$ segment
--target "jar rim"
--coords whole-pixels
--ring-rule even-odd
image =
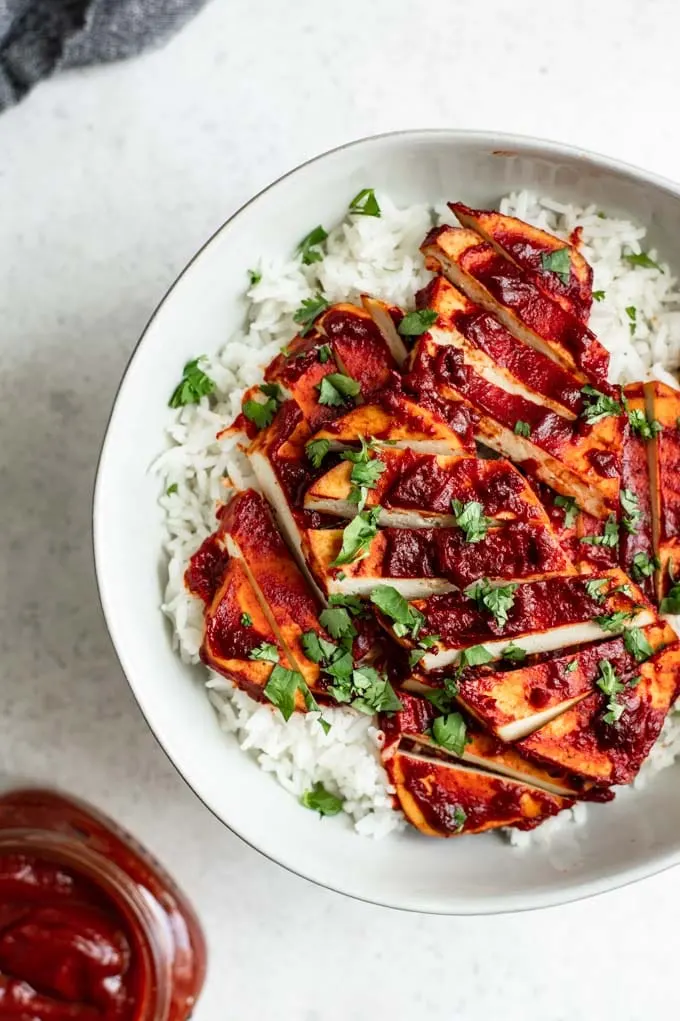
[[[0,830],[0,854],[32,855],[45,858],[70,867],[101,890],[113,903],[125,919],[138,954],[141,977],[138,999],[134,1006],[134,1021],[164,1021],[168,1017],[171,1003],[170,993],[172,949],[169,944],[167,921],[159,905],[111,859],[65,834],[35,827],[14,827]]]

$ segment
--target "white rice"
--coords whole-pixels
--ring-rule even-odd
[[[228,497],[230,483],[239,488],[257,484],[234,438],[218,441],[215,436],[238,414],[243,390],[260,381],[266,364],[297,332],[292,316],[303,300],[321,289],[330,301],[353,301],[364,291],[405,307],[412,307],[414,293],[430,279],[417,246],[435,222],[454,222],[446,206],[418,205],[399,210],[386,195],[378,195],[382,217],[352,216],[331,231],[322,261],[304,267],[298,258],[263,260],[257,268],[262,278],[248,290],[247,321],[218,354],[209,354],[202,366],[218,387],[211,400],[179,409],[168,428],[169,447],[153,465],[163,481],[160,502],[166,516],[164,548],[169,562],[163,610],[172,621],[175,644],[184,662],[197,664],[202,632],[202,604],[185,590],[183,578],[190,555],[215,528],[215,503]],[[296,798],[319,782],[344,799],[344,809],[359,833],[378,838],[404,825],[402,815],[391,807],[390,788],[379,758],[380,735],[372,719],[345,708],[323,708],[323,717],[332,727],[326,735],[315,714],[295,714],[286,725],[278,710],[254,701],[221,676],[200,666],[196,669],[224,731]],[[568,206],[524,191],[506,196],[499,209],[566,238],[577,226],[582,228],[582,251],[594,270],[593,290],[606,292],[604,300],[594,303],[590,324],[610,352],[612,380],[621,382],[657,377],[677,388],[678,355],[671,339],[680,332],[680,293],[669,269],[632,267],[622,255],[644,251],[645,228],[624,220],[598,216],[598,208]],[[661,735],[634,786],[642,785],[657,771],[670,765],[680,754],[680,711],[671,713]],[[587,818],[587,806],[580,804],[529,833],[511,831],[512,843],[545,842],[565,820],[580,824]],[[627,308],[637,309],[633,335]],[[649,250],[649,256],[657,262],[657,251]]]

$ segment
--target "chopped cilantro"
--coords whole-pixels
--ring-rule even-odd
[[[569,283],[571,268],[571,262],[569,249],[567,247],[550,252],[545,252],[541,254],[541,264],[543,269],[549,271],[553,272],[558,275],[564,284]]]
[[[602,719],[608,724],[614,724],[619,720],[625,710],[625,706],[617,697],[625,690],[625,686],[618,677],[614,669],[608,661],[603,659],[599,661],[599,676],[596,681],[597,686],[608,699],[606,706],[607,712]]]
[[[640,510],[638,496],[631,490],[625,488],[620,490],[620,502],[624,515],[622,519],[622,523],[627,532],[632,534],[636,532],[642,520],[642,514]]]
[[[627,412],[630,426],[633,432],[641,438],[647,440],[654,438],[662,431],[662,425],[656,420],[649,421],[643,411],[638,409],[632,409]]]
[[[662,268],[658,263],[651,259],[649,255],[645,252],[638,253],[628,253],[623,255],[623,257],[630,265],[645,268],[650,268],[657,269],[663,272]]]
[[[438,317],[438,313],[434,310],[428,309],[422,309],[407,313],[399,324],[398,331],[402,336],[419,336],[428,331],[431,326],[435,323]]]
[[[514,593],[518,584],[510,584],[503,586],[492,586],[487,577],[474,583],[465,590],[465,594],[470,598],[476,601],[478,608],[490,612],[499,628],[504,628],[508,620],[508,613],[514,603]]]
[[[312,789],[305,792],[300,799],[300,803],[305,807],[311,810],[316,811],[322,816],[333,816],[338,814],[342,809],[343,803],[343,799],[329,792],[322,783],[318,782],[313,785]]]
[[[505,647],[502,653],[502,658],[508,661],[521,663],[525,661],[527,656],[526,650],[513,642],[510,642],[508,646]]]
[[[358,596],[341,594],[334,594],[329,596],[329,604],[332,606],[341,606],[346,608],[352,616],[362,616],[366,615],[366,606]]]
[[[265,402],[261,402],[251,399],[244,402],[243,407],[243,412],[247,419],[253,422],[256,426],[260,430],[270,425],[278,408],[278,401],[270,396]]]
[[[240,622],[243,627],[251,627],[253,622],[251,616],[245,612],[241,615]],[[277,659],[278,661],[278,654]]]
[[[303,264],[309,265],[313,263],[322,261],[323,253],[317,249],[327,239],[328,235],[325,229],[320,224],[303,238],[297,248],[297,252],[300,256]]]
[[[314,296],[304,300],[298,310],[293,314],[293,321],[301,326],[300,334],[304,336],[311,330],[316,319],[329,307],[329,303],[325,297],[318,291]]]
[[[331,350],[328,344],[323,344],[318,350],[318,359],[321,364],[326,364],[329,360],[331,356]]]
[[[668,593],[661,601],[660,606],[660,612],[664,614],[680,614],[680,584],[673,584]],[[670,579],[673,581],[672,574]]]
[[[166,495],[172,495],[178,492],[178,483],[174,483],[167,487],[166,491]]]
[[[525,421],[519,420],[515,423],[514,430],[515,435],[521,436],[527,438],[531,435],[531,428],[529,423]]]
[[[432,725],[432,738],[439,745],[459,757],[463,755],[467,741],[467,729],[465,721],[460,713],[454,712],[447,715],[435,718]]]
[[[328,632],[332,638],[338,639],[346,637],[350,638],[356,636],[356,630],[353,625],[347,609],[340,607],[331,607],[322,611],[319,617],[319,622]]]
[[[604,527],[603,533],[599,535],[588,535],[580,538],[580,542],[596,546],[601,546],[613,548],[617,546],[619,542],[618,524],[614,515],[610,515]]]
[[[322,637],[316,631],[310,630],[302,633],[301,640],[303,649],[308,659],[317,664],[324,663],[331,663],[338,650],[338,646]]]
[[[249,659],[254,660],[261,660],[274,663],[278,663],[279,659],[279,653],[276,645],[262,641],[260,645],[251,650],[249,655]]]
[[[578,660],[574,659],[564,666],[565,671],[570,673],[575,671],[578,667]]]
[[[331,373],[323,378],[318,386],[319,392],[319,403],[328,406],[342,406],[347,398],[354,398],[360,391],[360,385],[355,379],[342,373]]]
[[[578,507],[574,498],[569,496],[557,495],[554,500],[555,506],[564,509],[564,524],[565,528],[571,528],[575,523],[579,513]]]
[[[486,664],[492,660],[493,656],[484,645],[475,645],[462,650],[459,657],[458,666],[458,673],[462,672],[465,668]]]
[[[331,562],[331,566],[339,566],[350,563],[358,559],[362,559],[367,555],[371,543],[377,532],[381,510],[379,506],[368,510],[360,511],[344,529],[341,550],[335,560]]]
[[[454,835],[461,833],[465,825],[467,818],[467,814],[461,805],[457,804],[450,809],[447,809],[447,813],[450,817],[454,827],[453,831]]]
[[[349,208],[350,213],[375,217],[381,217],[381,210],[373,188],[364,188],[353,199],[350,203]]]
[[[451,711],[452,707],[452,702],[451,697],[446,690],[438,688],[434,688],[419,692],[419,694],[433,705],[442,713],[447,713]]]
[[[470,501],[464,504],[460,500],[453,499],[452,506],[456,526],[464,531],[466,543],[475,543],[484,539],[490,526],[493,522],[491,518],[484,516],[482,504],[476,501]]]
[[[248,273],[250,285],[252,287],[258,284],[262,280],[262,275],[260,271],[251,269],[247,271]]]
[[[408,634],[415,640],[423,622],[423,615],[409,604],[404,598],[394,587],[386,585],[379,585],[370,593],[370,600],[384,615],[392,620],[395,632],[400,638]]]
[[[593,292],[592,296],[595,301],[600,302],[604,300],[606,295],[604,290],[598,290]]]
[[[637,310],[635,306],[628,306],[625,310],[627,316],[629,320],[629,324],[630,334],[633,335],[635,331],[637,316]]]
[[[330,449],[330,441],[322,438],[308,442],[305,447],[306,455],[311,462],[314,468],[319,468]]]
[[[585,582],[585,586],[588,596],[598,602],[603,602],[605,597],[605,592],[602,591],[607,585],[607,579],[593,579]]]
[[[395,712],[403,708],[402,704],[388,680],[374,668],[366,666],[352,670],[352,687],[354,694],[351,704],[356,709],[369,715],[378,712]]]
[[[608,615],[595,616],[593,619],[594,623],[604,631],[611,633],[619,633],[624,630],[627,621],[635,617],[633,613],[622,611],[617,611]]]
[[[637,627],[631,627],[626,630],[624,634],[624,644],[628,652],[635,658],[637,662],[642,662],[653,656],[654,650],[641,629]]]
[[[169,407],[174,409],[191,404],[198,403],[202,397],[212,394],[216,388],[215,382],[198,366],[205,356],[202,356],[185,364],[181,381],[174,390],[169,401]]]
[[[285,721],[289,719],[295,708],[295,698],[298,688],[309,691],[301,674],[295,671],[286,669],[277,664],[273,669],[263,693],[271,703],[279,709]]]
[[[620,416],[623,412],[623,406],[621,402],[605,394],[588,384],[580,390],[586,400],[581,416],[587,423],[591,425],[606,417],[613,416]]]

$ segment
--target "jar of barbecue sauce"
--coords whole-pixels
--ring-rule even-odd
[[[0,1021],[187,1021],[200,992],[205,974],[206,952],[201,928],[187,900],[156,861],[116,824],[85,804],[55,791],[31,788],[3,790],[0,785]]]

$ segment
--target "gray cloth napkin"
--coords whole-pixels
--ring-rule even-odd
[[[35,83],[59,69],[117,60],[138,54],[146,47],[161,42],[185,23],[208,0],[0,0],[0,111],[18,101]]]

